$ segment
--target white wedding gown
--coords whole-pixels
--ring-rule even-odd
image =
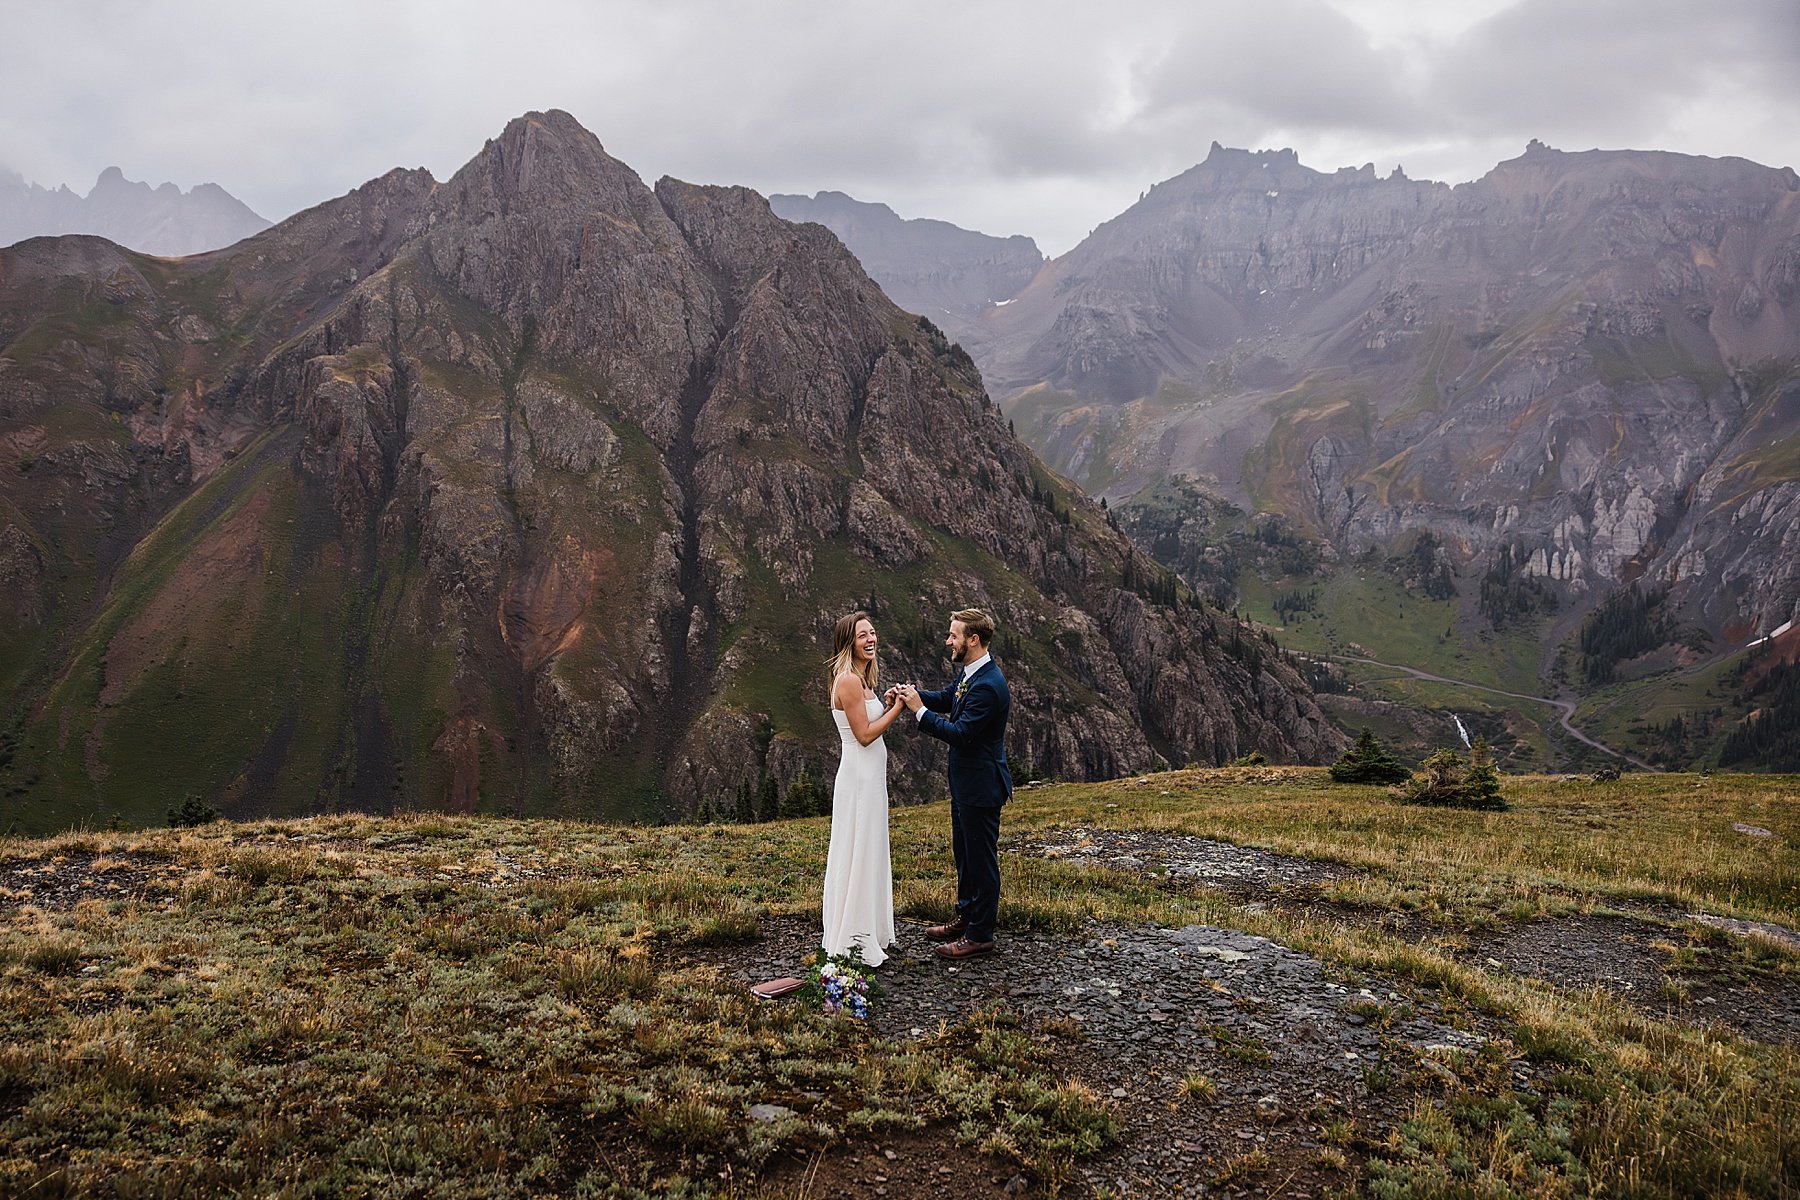
[[[844,711],[831,710],[841,735],[842,756],[834,787],[831,833],[823,895],[823,948],[830,955],[847,955],[852,945],[861,946],[863,962],[877,966],[886,960],[886,950],[895,940],[891,861],[888,824],[887,750],[881,737],[865,747],[857,742]],[[879,698],[865,701],[870,722],[884,711]]]

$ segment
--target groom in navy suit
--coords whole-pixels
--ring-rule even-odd
[[[997,846],[1001,808],[1014,790],[1004,748],[1004,733],[1010,709],[1010,692],[1003,675],[988,653],[995,627],[992,618],[977,608],[952,613],[946,642],[952,661],[962,668],[952,688],[922,692],[912,685],[902,685],[895,691],[917,718],[920,730],[949,744],[949,774],[954,858],[958,880],[957,916],[949,923],[927,929],[927,936],[939,942],[937,955],[955,960],[992,952],[1000,886]]]

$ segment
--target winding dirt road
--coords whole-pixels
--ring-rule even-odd
[[[1573,738],[1597,750],[1648,771],[1662,770],[1637,757],[1615,749],[1587,735],[1573,725],[1571,719],[1577,707],[1576,701],[1516,693],[1467,681],[1445,677],[1403,665],[1384,662],[1370,658],[1338,655],[1322,656],[1332,661],[1367,664],[1402,672],[1419,680],[1447,684],[1551,706],[1559,712],[1559,724]]]

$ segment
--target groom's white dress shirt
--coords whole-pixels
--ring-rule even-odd
[[[990,661],[992,653],[985,653],[973,663],[965,667],[957,679],[959,683],[970,678],[984,665]],[[914,713],[916,720],[921,720],[927,709],[922,707]]]

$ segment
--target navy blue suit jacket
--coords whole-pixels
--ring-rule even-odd
[[[1005,729],[1010,710],[1010,690],[996,663],[991,659],[970,679],[961,699],[957,700],[955,685],[939,691],[920,691],[926,711],[919,714],[920,729],[950,746],[948,770],[952,801],[974,807],[998,807],[1011,797],[1013,787],[1004,747]]]

